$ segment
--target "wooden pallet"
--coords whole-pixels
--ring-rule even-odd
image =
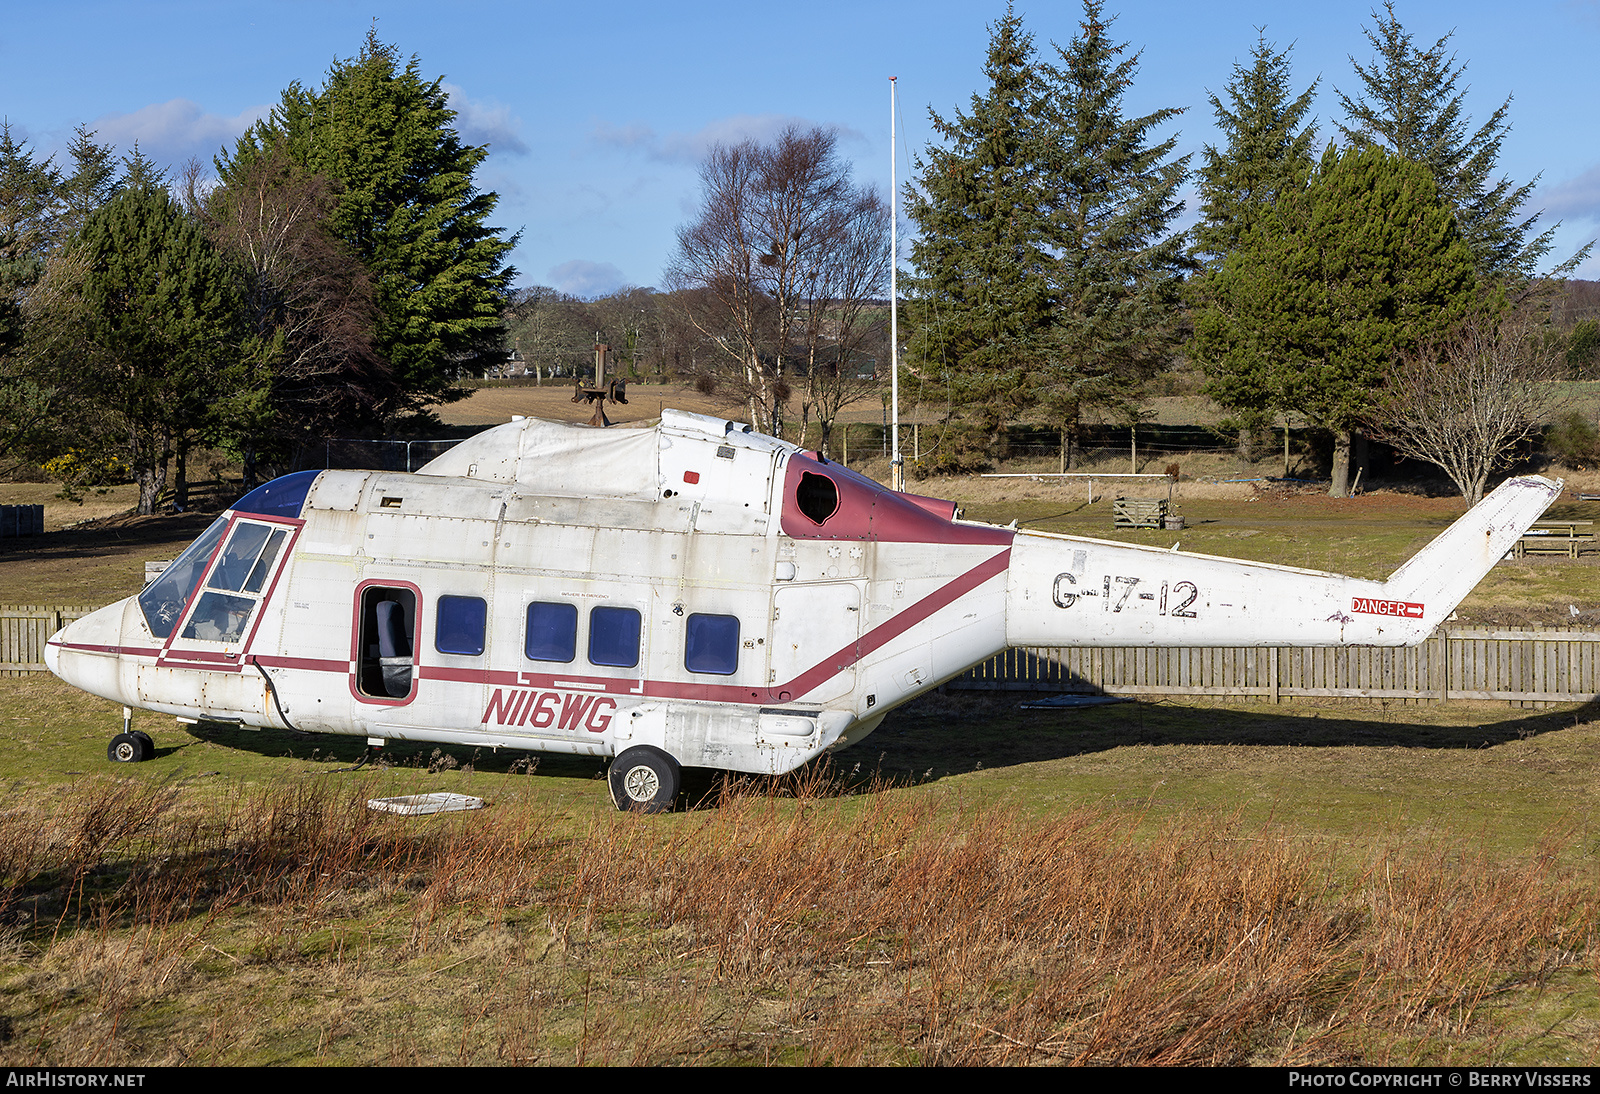
[[[1168,499],[1152,498],[1126,498],[1118,497],[1113,499],[1113,516],[1114,528],[1144,528],[1161,529],[1169,512],[1170,507]]]

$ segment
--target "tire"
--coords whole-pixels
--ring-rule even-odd
[[[655,813],[670,811],[677,797],[680,783],[680,767],[673,758],[661,750],[648,746],[638,746],[625,750],[614,759],[608,771],[608,782],[613,801],[619,810]]]
[[[148,760],[154,758],[155,746],[153,740],[147,733],[139,730],[131,730],[130,734],[143,742],[144,750],[143,759]]]
[[[142,762],[150,759],[153,754],[153,746],[147,735],[131,733],[122,733],[114,737],[108,746],[107,754],[110,761],[120,763]]]

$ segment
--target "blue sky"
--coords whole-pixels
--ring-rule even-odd
[[[900,78],[900,178],[930,138],[929,107],[948,117],[981,87],[989,25],[1005,10],[1001,2],[819,0],[802,6],[738,2],[458,2],[401,3],[64,0],[35,6],[9,0],[0,27],[0,114],[41,153],[58,153],[81,122],[124,151],[137,139],[143,152],[164,165],[209,158],[273,105],[290,81],[318,86],[333,58],[354,56],[375,18],[380,36],[448,85],[465,139],[492,146],[478,182],[501,195],[495,222],[523,234],[513,257],[521,285],[550,284],[584,296],[659,281],[679,226],[695,212],[698,162],[714,140],[770,136],[789,122],[834,126],[859,178],[887,187],[889,176],[889,75]],[[1450,32],[1458,59],[1467,63],[1468,111],[1480,123],[1510,94],[1514,96],[1500,170],[1518,183],[1542,176],[1531,211],[1546,210],[1541,225],[1561,220],[1556,253],[1563,258],[1600,233],[1600,113],[1594,106],[1592,67],[1600,51],[1600,4],[1593,0],[1532,0],[1524,4],[1400,0],[1396,13],[1422,45]],[[1374,23],[1367,0],[1291,7],[1269,2],[1205,3],[1108,1],[1113,37],[1142,53],[1139,74],[1124,103],[1128,112],[1187,107],[1171,128],[1185,153],[1219,140],[1207,100],[1248,57],[1259,27],[1279,46],[1291,45],[1297,85],[1321,78],[1316,110],[1325,137],[1342,119],[1333,90],[1356,91],[1351,62],[1372,57],[1361,29]],[[1036,2],[1016,5],[1042,52],[1076,34],[1082,3]],[[1579,275],[1600,279],[1600,257],[1593,257]]]

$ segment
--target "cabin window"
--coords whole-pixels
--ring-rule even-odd
[[[639,661],[641,616],[635,608],[595,607],[590,613],[589,660],[594,665],[630,668],[636,666]]]
[[[531,660],[571,663],[575,658],[578,611],[576,605],[567,603],[534,602],[528,606],[525,645],[526,657]]]
[[[839,509],[839,494],[837,485],[827,476],[804,471],[796,492],[796,502],[801,512],[815,524],[821,525]]]
[[[405,699],[411,694],[414,670],[413,641],[417,607],[416,596],[410,589],[378,586],[368,586],[361,593],[359,641],[361,653],[358,675],[358,688],[364,694],[381,699]]]
[[[485,650],[486,603],[482,598],[462,596],[444,595],[439,598],[436,610],[435,645],[438,652],[468,656],[481,656]]]
[[[729,675],[737,670],[740,624],[736,617],[723,615],[690,614],[686,624],[685,666],[690,672]]]

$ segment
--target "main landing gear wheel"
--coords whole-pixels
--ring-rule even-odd
[[[653,813],[670,811],[677,797],[680,783],[680,768],[676,761],[663,751],[650,746],[638,746],[625,750],[613,760],[608,772],[608,782],[613,801],[619,810]]]
[[[142,762],[151,759],[154,753],[153,741],[143,732],[128,732],[119,734],[113,738],[108,746],[107,754],[110,761],[119,763]]]

